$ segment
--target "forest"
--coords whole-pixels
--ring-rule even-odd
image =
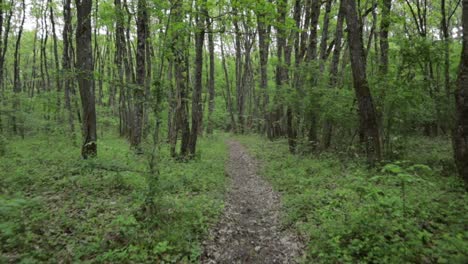
[[[0,0],[0,263],[423,263],[468,263],[468,0]]]

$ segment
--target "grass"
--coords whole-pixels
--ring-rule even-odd
[[[468,197],[461,182],[450,169],[451,154],[447,149],[450,143],[446,140],[410,139],[407,143],[408,148],[402,149],[401,160],[385,164],[373,170],[369,170],[357,159],[347,159],[332,153],[300,156],[289,154],[286,141],[271,142],[255,136],[238,137],[257,158],[263,161],[263,174],[282,195],[285,225],[294,227],[307,240],[306,263],[468,263]],[[414,151],[410,149],[427,149],[424,153]],[[419,148],[411,148],[417,144]]]
[[[141,212],[147,190],[147,157],[134,155],[125,140],[111,134],[100,138],[98,158],[91,160],[80,160],[79,147],[71,145],[69,139],[58,133],[53,135],[36,136],[22,140],[4,141],[2,145],[3,153],[0,159],[0,263],[75,262],[91,263],[120,262],[152,263],[156,262],[173,263],[186,263],[197,262],[201,252],[201,243],[210,225],[215,222],[223,207],[224,180],[224,166],[227,154],[223,135],[202,139],[199,144],[201,159],[183,163],[169,159],[166,147],[162,147],[161,173],[156,197],[157,211],[154,215],[146,216]]]

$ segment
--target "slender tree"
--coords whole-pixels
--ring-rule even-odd
[[[195,73],[194,87],[192,97],[192,119],[191,132],[189,146],[190,155],[193,156],[196,152],[196,148],[202,113],[202,103],[201,98],[202,94],[203,68],[203,50],[205,35],[205,23],[204,23],[206,15],[205,16],[206,11],[204,6],[205,2],[201,2],[201,6],[197,6],[197,11],[195,19],[196,26],[195,39]]]
[[[18,120],[21,124],[22,121],[19,121],[18,115],[21,110],[20,107],[20,100],[19,95],[22,91],[22,84],[20,78],[20,48],[26,14],[26,9],[25,0],[22,0],[20,9],[22,9],[21,22],[17,33],[17,37],[15,45],[14,58],[14,79],[13,90],[15,94],[15,97],[13,101],[13,108],[15,112],[13,116],[13,130],[15,134],[21,133],[24,138],[24,128],[20,125],[22,127],[18,127]]]
[[[82,114],[83,118],[82,123],[83,134],[82,157],[86,159],[97,155],[97,141],[96,120],[95,97],[94,91],[93,70],[92,36],[91,19],[92,0],[75,0],[77,12],[76,45],[76,61],[77,77],[80,93],[82,109]]]
[[[215,106],[215,95],[216,97],[215,90],[215,52],[214,37],[213,28],[212,23],[213,25],[213,19],[207,16],[206,21],[207,28],[208,32],[208,39],[209,61],[209,69],[208,88],[209,98],[208,107],[207,134],[213,134],[213,117],[212,117]]]
[[[56,31],[56,26],[54,14],[54,8],[52,0],[48,0],[49,12],[49,16],[51,23],[52,27],[53,49],[54,58],[55,66],[55,72],[54,76],[57,93],[60,94],[62,89],[61,85],[59,71],[60,73],[60,66],[58,48],[58,43]],[[61,101],[61,97],[57,95],[57,116],[60,116]]]
[[[366,150],[369,163],[372,165],[381,158],[381,152],[380,137],[377,119],[377,115],[370,90],[366,72],[366,63],[364,53],[364,48],[357,13],[355,0],[343,0],[346,1],[345,8],[348,30],[348,39],[355,92],[358,104],[358,109],[360,124],[360,129],[365,141]]]
[[[74,118],[72,106],[72,97],[73,81],[71,77],[73,64],[72,55],[71,41],[73,32],[72,31],[71,1],[72,0],[64,0],[63,9],[64,24],[63,33],[63,43],[62,66],[62,78],[64,85],[65,107],[68,113],[68,121],[70,128],[71,135],[73,142],[75,139],[75,133]]]
[[[4,77],[5,79],[4,73],[5,59],[9,45],[8,46],[9,39],[9,35],[11,28],[11,22],[14,10],[12,6],[12,5],[11,1],[10,3],[4,3],[2,7],[6,5],[9,8],[6,20],[6,24],[5,24],[3,29],[2,30],[3,35],[2,38],[2,44],[0,54],[0,88],[3,92],[5,87],[4,86]],[[3,20],[2,23],[3,25]]]
[[[148,41],[148,36],[146,35],[148,31],[148,16],[146,0],[138,0],[137,31],[137,48],[136,63],[137,69],[136,74],[137,86],[134,90],[134,122],[131,140],[132,146],[138,148],[141,142],[143,129],[144,110],[145,90],[147,74],[146,66],[147,66],[146,46]]]
[[[388,39],[390,23],[390,14],[392,2],[392,0],[383,0],[382,5],[381,25],[380,28],[380,70],[381,74],[386,74],[388,70],[388,56],[389,44]]]
[[[344,4],[346,0],[339,0],[340,4],[338,13],[334,44],[333,52],[329,70],[329,79],[330,77],[329,84],[330,88],[336,88],[338,80],[338,68],[341,54],[342,46],[343,31],[344,17]],[[331,143],[332,136],[333,124],[331,120],[327,119],[324,124],[322,142],[323,149],[327,149],[330,147]]]
[[[453,142],[455,158],[459,173],[464,180],[468,189],[468,0],[463,0],[462,9],[462,23],[463,29],[461,61],[460,63],[459,70],[457,88],[455,93],[456,107],[456,120],[453,138]]]

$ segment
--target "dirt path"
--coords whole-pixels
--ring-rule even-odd
[[[281,229],[279,216],[280,204],[279,194],[273,191],[270,184],[257,175],[257,162],[249,156],[243,146],[235,141],[229,141],[230,151],[230,158],[226,169],[231,181],[230,190],[227,195],[224,214],[218,224],[210,233],[211,240],[204,242],[205,249],[201,263],[292,263],[300,256],[301,247],[297,238]]]

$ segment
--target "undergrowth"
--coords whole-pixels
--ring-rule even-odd
[[[71,146],[70,139],[58,133],[54,135],[28,137],[23,140],[13,140],[2,144],[0,159],[0,263],[35,263],[40,262],[57,263],[61,262],[112,263],[132,262],[137,263],[182,263],[197,262],[202,251],[201,243],[210,225],[215,222],[223,207],[224,179],[224,168],[226,153],[223,134],[201,140],[199,147],[201,158],[190,162],[177,162],[170,158],[166,147],[162,148],[156,205],[158,211],[153,215],[143,215],[142,210],[147,189],[147,156],[134,154],[124,139],[108,135],[100,138],[98,159],[80,160],[79,146]]]
[[[285,225],[294,227],[307,240],[306,263],[468,263],[468,196],[461,182],[450,169],[451,153],[445,150],[446,141],[412,139],[407,145],[422,144],[427,151],[423,153],[413,153],[409,151],[402,153],[403,160],[388,162],[371,171],[358,159],[344,159],[332,153],[299,156],[289,154],[286,141],[271,142],[254,136],[238,137],[263,163],[263,175],[268,178],[276,189],[282,193]]]

